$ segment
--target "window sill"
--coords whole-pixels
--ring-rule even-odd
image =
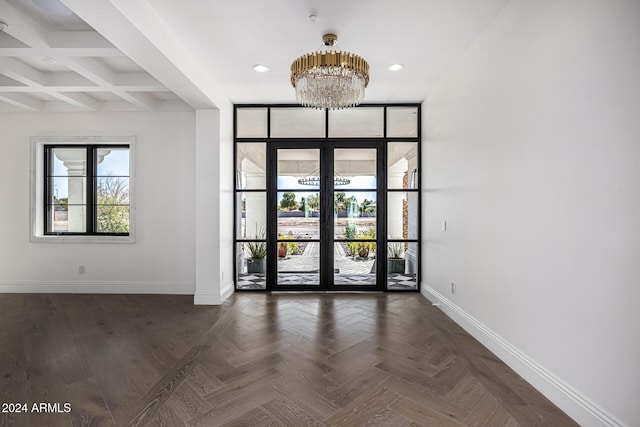
[[[30,241],[34,243],[124,243],[122,244],[131,243],[135,243],[135,236],[102,236],[90,235],[84,236],[80,235],[45,235],[33,236],[32,234]]]

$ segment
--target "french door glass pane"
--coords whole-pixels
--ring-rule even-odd
[[[237,199],[236,204],[237,208],[236,213],[236,235],[238,239],[262,239],[266,238],[266,192],[238,192],[236,195]]]
[[[376,242],[372,241],[355,240],[351,242],[334,242],[334,285],[360,286],[361,285],[372,286],[376,284],[376,270],[377,266],[375,253],[376,249]]]
[[[277,277],[277,282],[278,286],[304,285],[307,286],[319,286],[320,282],[320,242],[316,241],[294,241],[278,239],[278,257],[277,266],[278,270]]]
[[[238,289],[266,289],[266,274],[267,270],[266,255],[266,241],[261,241],[257,242],[240,242],[236,243],[236,268],[237,274],[236,281]]]
[[[417,289],[418,279],[417,273],[418,271],[418,243],[414,242],[389,242],[387,248],[387,285],[388,289],[399,290],[406,290]]]
[[[371,189],[375,190],[377,181],[376,158],[376,149],[334,149],[334,190],[339,191],[347,189]]]
[[[389,239],[407,239],[411,240],[418,239],[418,225],[419,221],[418,214],[418,192],[389,191],[387,194],[387,231]]]
[[[418,144],[414,142],[394,142],[388,144],[387,175],[388,189],[419,189],[418,162]]]
[[[236,157],[237,161],[236,168],[236,189],[266,189],[266,143],[238,143],[236,146]]]
[[[278,149],[277,156],[277,189],[309,191],[318,190],[320,186],[320,153],[318,149]]]
[[[318,192],[277,192],[278,205],[277,222],[277,231],[279,236],[283,236],[290,239],[320,239],[320,197]]]
[[[377,196],[375,192],[334,192],[334,239],[347,239],[351,240],[360,239],[370,239],[375,238],[376,228],[377,206]]]

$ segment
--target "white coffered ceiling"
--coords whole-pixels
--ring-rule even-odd
[[[76,15],[66,16],[53,16],[36,7],[30,0],[2,0],[0,4],[0,17],[8,26],[0,35],[0,111],[56,111],[137,110],[184,110],[192,108]]]
[[[289,68],[293,58],[320,47],[320,35],[329,31],[338,33],[340,47],[365,57],[371,65],[371,82],[366,92],[365,102],[419,102],[426,98],[442,76],[480,34],[509,0],[235,0],[58,0],[75,13],[70,16],[54,16],[35,6],[31,0],[0,0],[0,19],[9,25],[0,35],[0,111],[173,110],[207,108],[225,103],[295,103],[295,96],[289,82]],[[251,67],[258,63],[270,66],[269,73],[255,73]],[[390,73],[386,67],[392,63],[404,63],[404,70]],[[319,16],[314,23],[307,18],[311,13]]]

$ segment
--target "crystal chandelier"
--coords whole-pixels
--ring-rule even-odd
[[[323,37],[324,51],[305,54],[294,61],[291,66],[291,83],[295,89],[297,101],[304,106],[321,109],[339,109],[356,106],[361,103],[364,97],[364,93],[369,81],[369,66],[366,60],[359,56],[351,53],[333,50],[337,42],[337,36],[333,34],[325,34]]]
[[[308,175],[302,178],[298,179],[298,183],[302,185],[306,185],[320,187],[320,178],[319,174],[320,169],[316,169],[315,171]],[[334,186],[348,185],[351,181],[349,179],[334,173]]]

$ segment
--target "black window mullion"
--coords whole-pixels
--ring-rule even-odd
[[[45,147],[44,188],[44,199],[43,210],[44,226],[45,234],[49,234],[53,231],[50,229],[49,212],[50,201],[52,182],[49,178],[51,174],[51,155],[52,147]]]
[[[85,206],[86,224],[86,233],[93,234],[97,232],[96,222],[97,214],[97,200],[96,187],[97,179],[95,171],[96,159],[97,159],[96,152],[97,152],[96,147],[87,147],[86,158],[86,202]]]

